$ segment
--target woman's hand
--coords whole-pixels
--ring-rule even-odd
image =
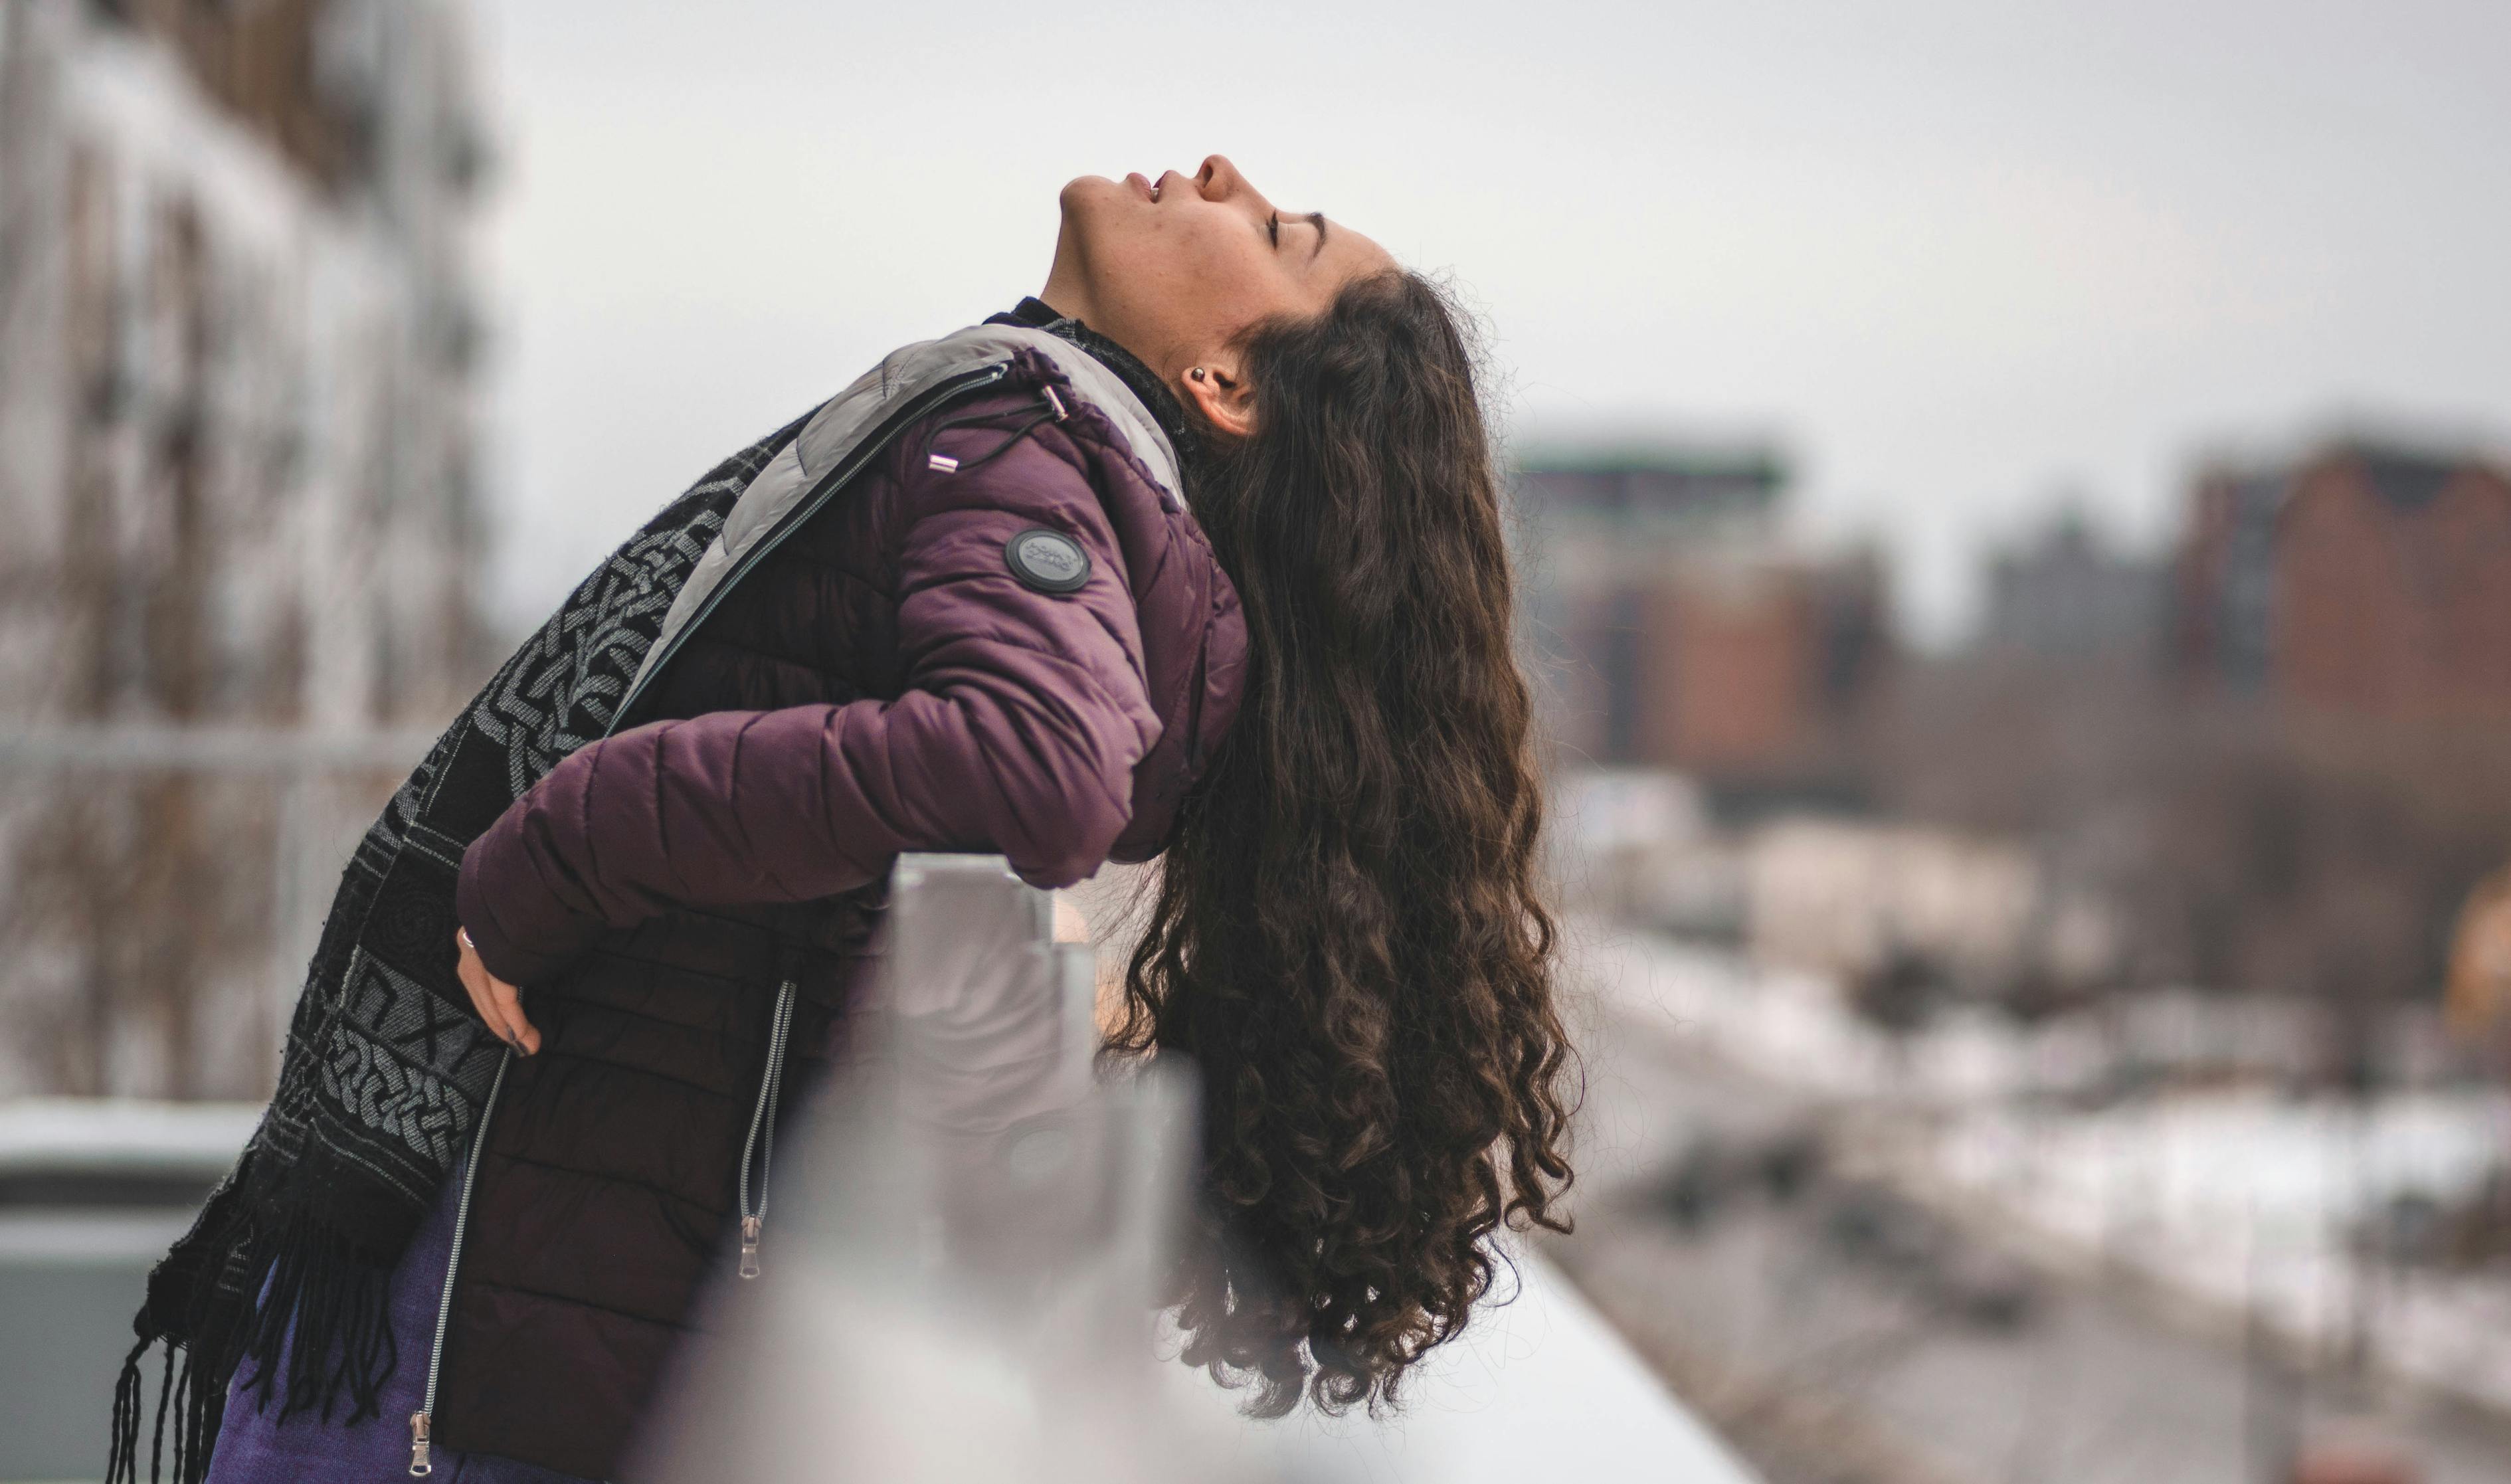
[[[521,1011],[519,989],[487,972],[465,931],[457,928],[456,939],[459,955],[458,975],[487,1027],[522,1054],[530,1055],[540,1050],[541,1036]]]

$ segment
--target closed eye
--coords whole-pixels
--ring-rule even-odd
[[[1268,219],[1267,225],[1269,241],[1273,248],[1278,249],[1279,245],[1280,222],[1278,212],[1274,212]]]

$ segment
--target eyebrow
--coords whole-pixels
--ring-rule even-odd
[[[1318,233],[1318,238],[1311,254],[1312,260],[1322,253],[1328,230],[1327,219],[1322,212],[1310,212],[1305,218],[1314,225]]]

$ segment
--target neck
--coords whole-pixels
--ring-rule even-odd
[[[1035,296],[1062,317],[1079,321],[1097,334],[1120,346],[1152,372],[1175,396],[1178,390],[1166,382],[1178,368],[1163,364],[1168,358],[1158,355],[1154,347],[1139,344],[1114,331],[1090,291],[1089,281],[1062,237],[1046,284]]]
[[[1073,259],[1069,242],[1060,232],[1057,249],[1047,281],[1036,296],[1062,315],[1096,327],[1098,318],[1095,300],[1088,291],[1086,279]]]

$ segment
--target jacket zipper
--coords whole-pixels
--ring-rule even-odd
[[[887,447],[908,424],[954,397],[1002,380],[1011,369],[1006,362],[944,379],[886,419],[878,431],[858,445],[855,454],[831,470],[769,534],[760,539],[672,638],[618,705],[602,736],[611,736],[685,640],[743,578]],[[432,1422],[444,1348],[479,1157],[512,1052],[504,1052],[476,1130],[471,1161],[464,1175],[421,1409],[410,1417],[412,1450],[409,1473],[420,1478],[431,1474]],[[772,1154],[772,1127],[763,1126],[772,1115],[794,986],[790,978],[781,986],[768,1070],[750,1136],[753,1146],[763,1137]],[[757,1276],[757,1241],[765,1217],[765,1163],[761,1162],[758,1211],[749,1210],[749,1175],[753,1150],[745,1147],[741,1180],[743,1248],[741,1277]]]
[[[796,989],[795,981],[789,977],[781,984],[774,1011],[767,1058],[741,1162],[738,1197],[741,1240],[738,1276],[746,1281],[760,1276],[759,1251],[767,1208],[769,1171],[772,1160],[773,1130]],[[756,1208],[753,1211],[751,1173],[754,1156],[758,1173]]]
[[[759,1258],[772,1162],[774,1125],[797,989],[796,981],[789,977],[781,982],[772,1016],[768,1053],[742,1155],[738,1195],[741,1242],[738,1275],[744,1280],[757,1278],[762,1270]],[[513,1052],[503,1051],[475,1136],[458,1199],[445,1278],[443,1285],[420,1409],[410,1416],[412,1447],[409,1473],[418,1478],[432,1474],[432,1425],[452,1301],[475,1182],[487,1129]],[[757,1167],[756,1206],[753,1210],[751,1171]]]
[[[440,1298],[440,1308],[430,1351],[421,1407],[410,1418],[412,1444],[408,1472],[417,1478],[432,1474],[431,1449],[432,1418],[435,1407],[454,1288],[474,1186],[489,1123],[513,1052],[507,1048],[502,1054],[478,1124],[460,1191],[445,1275]]]

